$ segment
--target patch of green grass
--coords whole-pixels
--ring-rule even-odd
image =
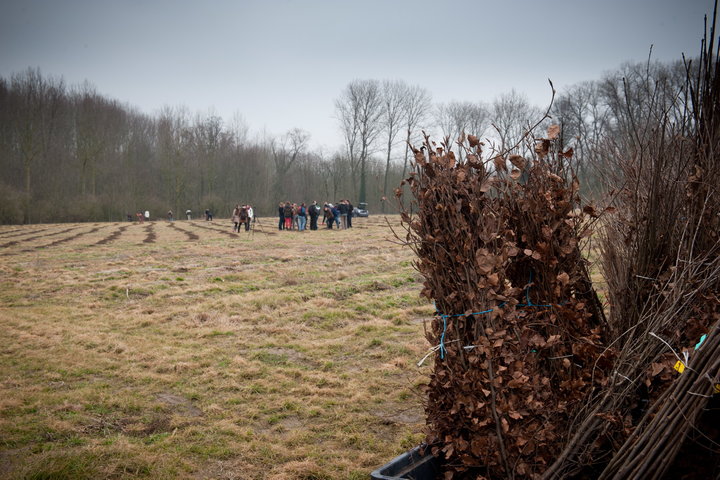
[[[225,291],[226,293],[235,294],[239,294],[261,290],[259,286],[252,284],[246,284],[244,285],[232,285],[226,288]]]
[[[46,459],[38,465],[33,465],[29,467],[22,477],[25,480],[69,480],[94,479],[99,477],[99,472],[95,464],[96,460],[95,456],[84,451],[82,454],[67,454],[69,453],[56,454]]]
[[[235,335],[235,332],[231,331],[212,330],[211,332],[204,335],[202,336],[207,338],[210,337],[227,336],[231,336]]]
[[[143,439],[143,443],[147,444],[148,445],[160,442],[170,436],[170,433],[166,432],[161,432],[163,433],[155,433],[148,436]]]
[[[274,353],[262,351],[256,353],[253,358],[263,363],[274,366],[285,365],[289,364],[289,358],[287,354],[279,353]]]

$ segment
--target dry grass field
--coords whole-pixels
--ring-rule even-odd
[[[418,391],[430,370],[415,364],[427,351],[422,322],[432,316],[432,306],[419,297],[421,279],[412,267],[412,252],[396,244],[382,217],[354,220],[355,228],[346,231],[278,232],[274,218],[261,219],[263,232],[233,234],[228,220],[169,222],[0,226],[0,478],[27,479],[78,478],[227,479],[366,479],[370,470],[418,443],[423,437],[422,395]]]

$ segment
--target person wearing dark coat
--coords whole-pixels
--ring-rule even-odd
[[[285,202],[284,208],[285,230],[291,230],[293,227],[293,208],[290,202]]]
[[[337,229],[340,229],[340,212],[337,206],[333,206],[331,203],[330,206],[332,213],[333,214]]]
[[[280,202],[279,205],[278,210],[279,218],[279,222],[278,226],[279,230],[283,230],[285,222],[284,210],[284,206],[283,202]]]
[[[308,213],[310,216],[310,230],[317,230],[318,228],[317,222],[319,215],[319,207],[316,201],[313,201],[312,205],[308,209]]]
[[[339,228],[347,229],[347,216],[348,214],[346,201],[344,199],[339,202],[336,208],[339,212],[340,222]]]
[[[327,204],[324,205],[323,211],[324,213],[323,222],[327,224],[327,229],[332,229],[332,226],[334,222],[334,214],[331,207]]]
[[[350,200],[346,200],[348,207],[347,225],[348,229],[352,227],[352,221],[354,206],[348,201]]]

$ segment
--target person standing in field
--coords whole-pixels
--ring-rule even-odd
[[[348,207],[347,225],[348,229],[352,227],[352,220],[354,207],[350,202],[350,201],[346,199],[346,200]]]
[[[187,220],[192,220],[192,213],[190,209],[187,209],[185,213],[187,218]]]
[[[170,209],[167,214],[168,220],[168,221],[172,222],[174,221],[173,214],[173,213]]]
[[[347,229],[347,204],[346,204],[344,199],[342,199],[339,203],[337,207],[338,213],[339,211],[340,223],[339,228],[346,229]]]
[[[337,206],[332,204],[329,204],[330,207],[336,224],[337,229],[340,229],[340,212]]]
[[[302,202],[298,208],[298,230],[300,231],[304,231],[307,223],[307,210],[306,206],[304,202]]]
[[[283,202],[280,202],[278,208],[279,221],[278,226],[279,230],[283,230],[285,222],[285,218],[284,213],[285,211]]]
[[[254,213],[254,211],[251,205],[247,205],[248,219],[249,217],[248,225],[248,229],[252,223],[253,223],[255,218]]]
[[[324,213],[323,222],[326,223],[328,229],[332,229],[332,226],[334,222],[334,215],[331,207],[330,205],[332,204],[325,204],[323,211]]]
[[[292,204],[293,214],[293,229],[295,230],[299,230],[299,206],[295,203]]]
[[[239,224],[240,226],[240,207],[237,203],[233,210],[231,220],[234,224],[233,231],[239,233],[240,229]]]
[[[250,225],[250,221],[248,213],[248,209],[247,205],[243,205],[240,209],[239,213],[240,223],[240,224],[244,224],[245,232],[249,231]],[[238,232],[239,230],[239,225],[238,227]]]
[[[285,220],[285,230],[291,230],[293,222],[293,211],[291,203],[287,200],[283,208],[283,212]]]
[[[309,207],[310,223],[310,230],[317,230],[318,228],[317,222],[319,215],[319,207],[316,201],[313,201],[312,205]]]

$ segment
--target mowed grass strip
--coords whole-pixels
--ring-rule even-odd
[[[414,365],[427,351],[422,322],[433,315],[432,306],[418,296],[422,281],[412,267],[412,252],[395,244],[385,222],[374,218],[354,220],[358,228],[345,231],[281,232],[271,229],[277,220],[262,218],[267,233],[224,235],[220,228],[232,229],[229,221],[217,220],[210,230],[199,222],[177,222],[178,230],[165,222],[153,222],[154,242],[146,244],[147,224],[107,224],[110,228],[23,254],[21,244],[6,247],[12,254],[0,259],[0,478],[131,478],[366,479],[369,471],[421,441],[424,422],[420,389],[430,369]],[[122,226],[128,227],[107,244],[96,243]],[[190,243],[182,229],[194,232],[199,239]],[[53,232],[73,226],[52,226]]]

